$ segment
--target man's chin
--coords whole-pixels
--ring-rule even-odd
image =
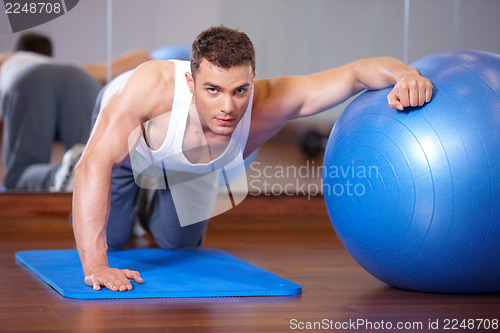
[[[212,132],[220,136],[231,136],[234,132],[234,128],[230,127],[218,127]]]
[[[234,133],[235,129],[235,127],[233,126],[222,126],[218,124],[213,125],[211,128],[212,133],[213,133],[220,136],[230,136]]]

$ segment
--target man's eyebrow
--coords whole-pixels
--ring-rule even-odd
[[[203,85],[206,86],[214,88],[218,90],[222,90],[224,89],[220,86],[216,84],[209,82],[204,82]],[[246,88],[251,85],[249,84],[251,83],[245,83],[235,88],[234,90],[245,88]]]
[[[206,86],[218,89],[219,90],[223,89],[222,88],[222,87],[216,84],[209,82],[204,82],[203,85]]]
[[[245,83],[237,87],[236,88],[235,90],[249,87],[250,85],[250,83]]]

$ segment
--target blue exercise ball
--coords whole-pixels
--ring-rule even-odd
[[[323,190],[328,213],[337,235],[351,256],[367,271],[380,280],[394,287],[410,290],[443,293],[480,293],[500,291],[500,55],[472,50],[453,50],[430,55],[412,64],[424,76],[430,79],[434,85],[432,101],[424,106],[399,112],[388,107],[387,96],[391,89],[364,92],[346,108],[332,129],[326,148],[323,167]]]
[[[174,45],[169,45],[162,47],[150,52],[150,60],[189,60],[190,56],[191,49],[189,45],[185,44],[172,44]]]

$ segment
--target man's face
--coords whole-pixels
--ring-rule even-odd
[[[204,132],[209,131],[217,135],[226,136],[232,134],[245,112],[249,103],[250,99],[253,82],[255,75],[250,64],[246,65],[236,66],[226,70],[219,67],[203,59],[196,74],[195,79],[189,74],[186,74],[187,81],[191,92],[194,96],[194,101]]]

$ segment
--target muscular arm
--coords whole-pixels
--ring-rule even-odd
[[[307,116],[326,110],[344,101],[356,93],[365,89],[374,90],[394,86],[394,88],[388,96],[389,106],[402,111],[404,107],[421,105],[430,101],[432,94],[432,85],[429,80],[419,75],[416,69],[393,58],[383,57],[358,60],[343,66],[313,74],[305,76],[279,78],[270,80],[268,94],[269,100],[282,106],[280,116],[290,119]]]
[[[138,273],[126,270],[117,270],[108,268],[106,238],[105,231],[110,205],[111,169],[123,162],[128,156],[129,151],[128,142],[130,134],[146,120],[155,116],[169,103],[167,91],[169,80],[168,76],[170,65],[161,65],[159,69],[153,62],[144,65],[133,74],[122,91],[113,96],[101,112],[85,150],[75,170],[76,177],[73,198],[73,227],[76,242],[87,284],[92,285],[97,289],[102,285],[112,290],[128,290],[132,288],[128,279],[132,278],[138,282],[142,281]]]
[[[389,106],[402,111],[407,106],[419,106],[430,101],[432,94],[432,85],[429,80],[419,75],[416,69],[393,58],[384,57],[358,60],[343,66],[309,75],[257,80],[255,84],[254,106],[252,116],[251,134],[249,138],[245,152],[246,156],[276,134],[285,124],[288,120],[312,115],[329,109],[339,104],[355,94],[365,89],[379,89],[394,86],[388,97]]]

